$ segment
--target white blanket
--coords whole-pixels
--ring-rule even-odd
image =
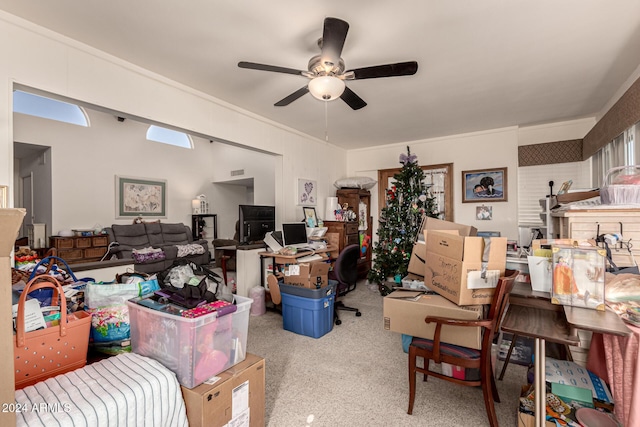
[[[88,365],[83,368],[43,381],[15,392],[16,406],[20,411],[17,415],[17,426],[133,426],[165,426],[169,427],[188,426],[185,407],[180,388],[174,373],[155,360],[132,353],[125,353]]]

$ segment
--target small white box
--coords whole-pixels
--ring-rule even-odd
[[[429,289],[425,286],[423,277],[412,273],[407,274],[401,281],[403,288],[417,290],[429,291]]]

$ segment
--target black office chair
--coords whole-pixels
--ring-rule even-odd
[[[337,310],[343,310],[355,312],[356,317],[361,316],[361,312],[357,308],[345,306],[338,298],[356,289],[357,275],[357,262],[360,256],[360,245],[354,244],[345,247],[340,253],[335,263],[333,268],[329,273],[329,280],[337,281],[336,292],[336,300],[334,303],[334,319],[336,326],[342,323],[338,315]]]

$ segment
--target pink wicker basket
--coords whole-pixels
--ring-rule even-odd
[[[640,205],[640,165],[630,165],[626,166],[622,166],[609,169],[604,179],[604,183],[600,190],[601,202],[606,205]]]

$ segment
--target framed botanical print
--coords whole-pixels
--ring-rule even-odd
[[[167,184],[166,180],[149,179],[119,176],[116,176],[116,218],[145,217],[166,218]]]

